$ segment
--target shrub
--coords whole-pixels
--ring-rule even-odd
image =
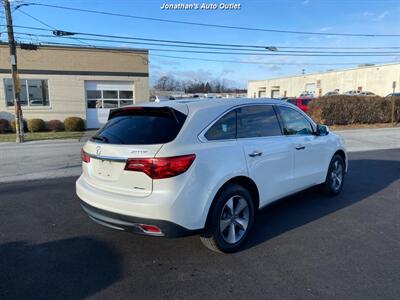
[[[13,131],[15,134],[16,130],[16,121],[17,120],[13,119],[10,124],[11,126],[12,133]],[[23,124],[24,130],[26,133],[27,129],[27,123],[25,119],[23,119]]]
[[[67,117],[64,121],[64,126],[66,131],[83,131],[85,127],[84,121],[82,118],[76,117]]]
[[[48,130],[53,132],[62,131],[64,130],[64,123],[59,120],[51,120],[47,122],[47,128]]]
[[[32,119],[28,120],[27,125],[29,131],[32,132],[37,132],[44,131],[45,129],[45,123],[42,119],[36,118],[37,119]]]
[[[10,131],[10,124],[8,120],[4,119],[0,119],[0,134],[2,133],[6,133]]]
[[[316,122],[328,125],[343,125],[359,123],[360,124],[385,123],[391,122],[392,100],[391,98],[373,97],[351,96],[337,95],[339,96],[329,96],[316,99],[310,102],[308,113]],[[395,108],[396,106],[395,116],[395,120],[400,121],[400,99],[396,99]]]

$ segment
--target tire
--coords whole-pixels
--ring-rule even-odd
[[[203,244],[212,251],[227,253],[231,253],[237,251],[245,241],[254,223],[254,204],[250,192],[239,184],[229,184],[215,199],[210,209],[205,228],[203,233],[200,237]]]
[[[329,196],[334,196],[339,195],[343,187],[345,176],[345,164],[343,159],[339,154],[335,154],[332,159],[329,166],[325,182],[319,186],[322,194]]]

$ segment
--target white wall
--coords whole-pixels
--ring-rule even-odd
[[[254,97],[260,89],[265,88],[267,97],[271,96],[271,87],[280,86],[280,96],[283,97],[286,90],[288,97],[293,97],[297,96],[306,89],[306,84],[316,84],[316,97],[321,89],[321,95],[339,88],[340,94],[350,90],[356,90],[359,86],[364,91],[370,91],[381,96],[385,96],[393,91],[392,86],[393,81],[396,81],[397,87],[396,91],[400,91],[400,64],[392,64],[390,65],[379,65],[346,70],[312,74],[256,81],[251,79],[248,83],[248,97]]]

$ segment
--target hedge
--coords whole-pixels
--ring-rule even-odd
[[[53,132],[62,131],[64,130],[64,123],[59,120],[51,120],[47,122],[47,128],[48,130]]]
[[[12,132],[14,132],[15,134],[16,130],[16,121],[15,119],[11,121],[11,124],[10,122]],[[27,122],[24,118],[23,121],[24,131],[27,131]]]
[[[3,134],[9,132],[11,128],[10,129],[10,124],[8,120],[6,119],[0,119],[0,134]]]
[[[392,98],[372,97],[337,95],[339,96],[330,96],[318,98],[310,102],[307,113],[318,123],[329,125],[367,124],[380,123],[390,123],[392,120]],[[395,121],[400,122],[400,98],[395,98]]]
[[[42,119],[36,118],[37,119],[32,119],[28,120],[27,125],[29,132],[37,132],[44,131],[46,126],[45,127],[45,123]]]
[[[83,131],[85,128],[85,124],[83,119],[78,117],[69,117],[64,120],[64,126],[66,131]]]

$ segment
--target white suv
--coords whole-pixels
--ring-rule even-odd
[[[76,190],[84,210],[94,221],[112,228],[149,235],[173,237],[199,233],[204,244],[214,251],[235,252],[244,242],[254,222],[255,211],[278,199],[316,185],[326,194],[335,195],[341,192],[347,167],[347,156],[342,140],[336,135],[329,132],[326,126],[317,125],[305,114],[294,106],[281,101],[246,99],[225,100],[180,100],[126,107],[111,111],[109,121],[82,148],[83,173],[76,183]]]

